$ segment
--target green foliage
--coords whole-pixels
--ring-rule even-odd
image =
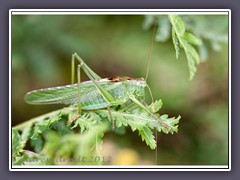
[[[12,153],[13,157],[17,155],[21,152],[22,148],[21,143],[21,138],[19,133],[17,129],[13,129],[12,132]]]
[[[183,15],[181,16],[172,14],[167,16],[146,16],[144,24],[144,28],[147,29],[151,27],[156,21],[158,27],[155,39],[156,41],[165,42],[169,39],[171,33],[173,43],[176,53],[176,58],[179,59],[180,49],[182,48],[186,55],[190,74],[189,79],[192,80],[197,70],[196,65],[205,60],[209,57],[209,52],[207,44],[211,44],[212,49],[216,51],[220,51],[221,49],[222,43],[228,43],[227,30],[227,16],[225,17],[223,22],[222,16],[215,16],[211,17],[210,16],[211,21],[205,19],[210,17],[208,16],[200,15],[193,16]],[[221,22],[221,26],[219,26],[220,20]],[[172,28],[169,27],[172,26]]]
[[[40,116],[29,121],[29,123],[15,127],[22,131],[22,135],[20,136],[17,129],[13,130],[13,149],[14,165],[20,162],[15,162],[17,158],[26,159],[21,161],[22,164],[27,164],[31,161],[32,164],[59,164],[55,160],[59,157],[64,157],[65,159],[76,158],[79,156],[84,157],[88,157],[95,154],[100,154],[103,140],[103,135],[108,131],[112,131],[111,124],[111,120],[109,116],[109,112],[105,109],[90,111],[84,111],[81,117],[75,120],[72,125],[66,123],[77,117],[77,107],[71,107],[70,107],[59,110]],[[130,126],[132,131],[138,131],[143,141],[152,149],[156,149],[156,142],[152,130],[155,129],[159,132],[170,133],[172,134],[178,130],[178,124],[180,117],[168,119],[166,115],[161,116],[157,113],[162,106],[162,101],[160,100],[154,102],[148,106],[149,110],[156,116],[153,116],[135,104],[131,103],[124,107],[118,110],[110,109],[115,126],[115,132],[116,130]],[[32,156],[26,155],[24,148],[21,144],[25,144],[27,140],[30,140],[32,148],[34,149],[35,159],[33,162]],[[48,162],[42,162],[41,158],[48,159]],[[97,163],[101,163],[99,162],[89,162],[86,164]],[[82,162],[77,162],[81,164]]]
[[[96,119],[98,115],[95,113],[91,112],[87,115],[85,114],[75,122],[76,123],[72,127],[66,123],[72,118],[76,108],[69,107],[46,114],[33,119],[27,123],[17,126],[18,129],[13,129],[12,134],[12,148],[13,164],[18,165],[42,165],[47,164],[72,163],[73,159],[77,159],[79,155],[80,156],[88,157],[95,154],[99,154],[103,136],[107,128],[106,124],[105,124],[100,121],[96,121],[89,126],[86,126],[85,121],[84,122],[81,120],[86,119],[85,116],[91,116]],[[74,132],[71,128],[76,128],[77,123],[81,125],[80,126],[85,128],[84,132],[81,128],[81,131]],[[33,151],[23,149],[27,141],[28,139],[32,147]],[[89,162],[86,164],[93,163],[100,163],[98,162]],[[81,164],[84,162],[81,161],[76,164]],[[22,135],[18,134],[21,130]],[[78,122],[83,122],[81,124]]]
[[[141,135],[143,141],[145,141],[147,145],[149,145],[151,149],[155,149],[156,147],[155,137],[152,134],[151,128],[152,129],[156,128],[158,132],[163,132],[167,134],[177,132],[177,128],[176,124],[179,122],[180,117],[176,118],[168,119],[162,119],[162,116],[159,116],[159,114],[155,114],[157,118],[153,117],[147,112],[136,105],[134,104],[130,104],[130,105],[120,110],[112,112],[112,117],[115,123],[117,128],[119,128],[123,126],[130,126],[132,130],[133,131],[138,130],[140,135]],[[160,109],[162,105],[162,101],[160,100],[153,103],[149,106],[147,107],[150,109],[151,113],[156,113]],[[97,112],[103,117],[107,117],[110,121],[108,110],[98,110]],[[170,127],[170,132],[162,123],[166,124],[167,127]],[[177,122],[177,123],[173,123],[173,121]]]
[[[191,44],[196,45],[201,45],[201,40],[192,34],[185,31],[185,27],[184,23],[180,17],[176,15],[169,15],[169,19],[172,25],[172,35],[174,46],[176,51],[176,55],[177,59],[179,55],[179,50],[181,46],[184,50],[187,57],[190,74],[190,80],[191,80],[196,72],[196,64],[198,64],[200,60],[200,58],[196,50]]]

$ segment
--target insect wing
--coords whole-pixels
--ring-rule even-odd
[[[38,105],[45,104],[69,104],[68,101],[70,101],[72,99],[77,97],[77,86],[76,84],[72,84],[74,85],[61,86],[43,89],[36,90],[29,92],[25,95],[25,102],[29,103],[30,104],[40,104]]]
[[[77,84],[73,84],[71,85],[61,86],[48,88],[36,90],[28,92],[25,96],[25,102],[29,103],[30,104],[40,105],[47,104],[73,104],[77,102],[78,91],[77,90]],[[87,94],[95,93],[95,95],[99,93],[92,81],[86,81],[82,83],[81,84],[81,95],[82,99]],[[122,84],[106,81],[105,80],[103,81],[98,82],[102,87],[109,91],[109,90],[114,89]]]

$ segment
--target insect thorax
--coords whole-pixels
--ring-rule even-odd
[[[145,88],[147,85],[145,81],[141,79],[132,79],[125,81],[124,84],[127,89],[128,93],[130,93],[134,95],[138,98],[144,98],[145,94]]]

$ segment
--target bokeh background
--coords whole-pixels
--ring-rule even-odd
[[[133,16],[105,15],[14,15],[12,19],[12,126],[16,125],[29,119],[62,107],[62,105],[55,105],[35,106],[26,104],[23,99],[25,94],[31,90],[62,85],[70,84],[71,53],[77,52],[93,70],[103,78],[121,75],[133,77],[145,77],[146,73],[148,55],[151,43],[152,28],[148,30],[144,29],[143,25],[145,17],[141,15]],[[168,113],[170,117],[181,115],[178,134],[170,135],[158,133],[158,164],[165,165],[228,165],[228,60],[228,47],[226,43],[221,45],[221,50],[217,52],[210,49],[208,59],[199,65],[197,72],[193,80],[189,82],[189,72],[186,58],[184,52],[180,51],[180,58],[176,60],[175,52],[171,39],[163,43],[155,42],[153,49],[148,83],[153,93],[154,99],[163,99],[163,105],[160,114]],[[116,156],[114,164],[153,164],[155,160],[155,151],[150,150],[141,139],[139,135],[129,129],[123,136],[112,133],[105,134],[104,140],[103,153]],[[221,25],[227,18],[217,21]],[[82,80],[88,80],[86,76],[82,73]],[[146,99],[150,104],[150,96]]]

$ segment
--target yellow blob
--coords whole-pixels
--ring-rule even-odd
[[[124,150],[120,150],[115,159],[114,162],[115,165],[137,165],[139,160],[138,154],[134,151],[130,149],[122,149]]]

